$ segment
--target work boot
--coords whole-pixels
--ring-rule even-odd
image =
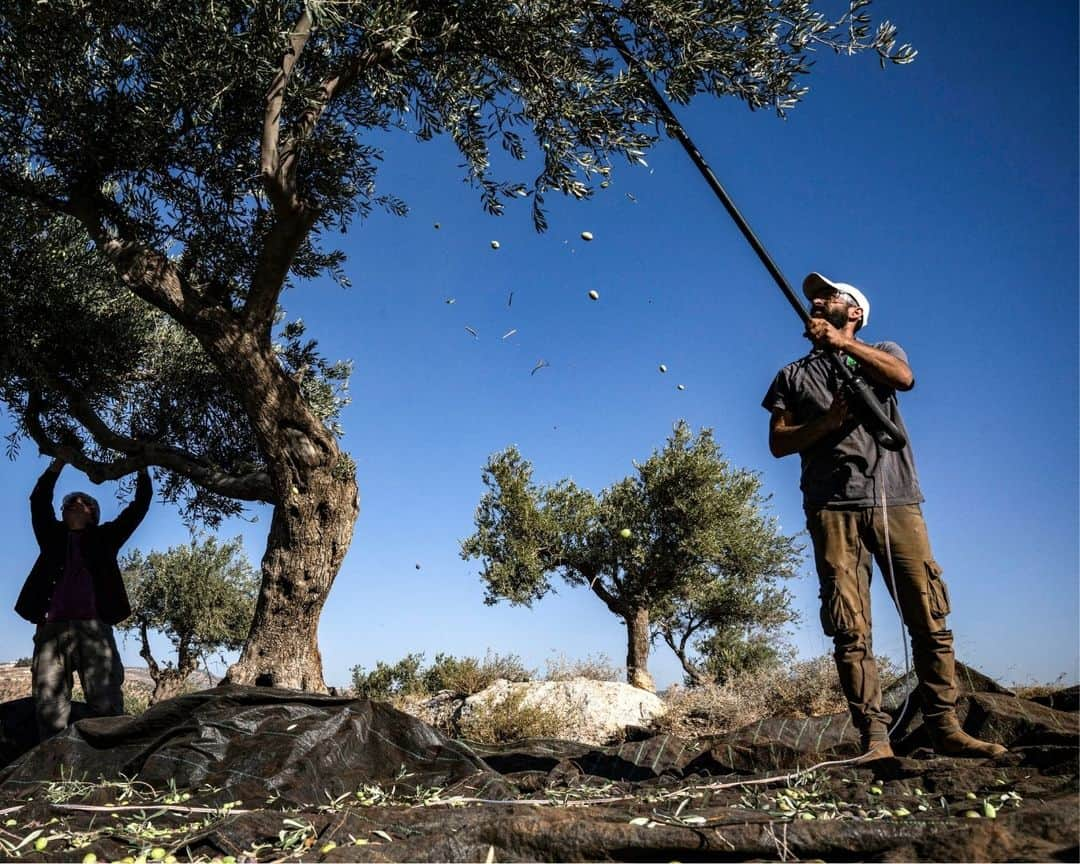
[[[887,725],[873,720],[860,734],[861,754],[858,758],[858,762],[867,762],[894,757],[889,738]]]
[[[894,753],[888,740],[881,741],[880,740],[869,742],[863,746],[863,751],[857,760],[860,763],[864,763],[884,759],[889,759],[894,758]]]
[[[968,758],[994,758],[1008,752],[1007,748],[999,744],[980,740],[963,731],[957,724],[956,726],[928,726],[933,749],[939,755],[944,756]]]

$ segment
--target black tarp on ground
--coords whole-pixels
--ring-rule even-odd
[[[506,797],[505,783],[465,746],[445,737],[424,723],[381,702],[250,687],[221,687],[185,695],[159,704],[138,717],[94,718],[80,721],[0,772],[0,796],[15,796],[45,779],[59,779],[62,766],[67,778],[112,779],[136,776],[155,787],[221,787],[220,800],[280,798],[285,803],[311,803],[353,792],[362,784],[396,785],[403,790],[424,786],[450,787],[475,797]]]
[[[27,860],[80,860],[89,848],[103,861],[149,854],[153,845],[184,860],[233,855],[239,860],[447,861],[620,860],[1076,860],[1078,716],[1001,692],[970,692],[967,685],[959,707],[967,729],[1016,748],[1002,760],[941,760],[920,747],[917,716],[896,746],[913,755],[866,766],[845,765],[779,784],[745,785],[757,779],[853,754],[857,739],[843,715],[810,719],[771,718],[737,731],[691,743],[666,735],[604,748],[551,739],[488,747],[452,741],[419,721],[382,703],[259,688],[220,688],[184,696],[153,708],[141,717],[85,720],[0,771],[0,807],[16,824],[0,828],[0,849]],[[100,777],[115,781],[137,776],[140,786],[78,784]],[[966,816],[990,802],[1001,808],[993,820]],[[171,784],[192,794],[182,807],[167,796]],[[41,854],[25,841],[36,831],[50,842]]]

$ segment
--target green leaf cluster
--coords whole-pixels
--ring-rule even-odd
[[[738,97],[752,108],[773,107],[781,113],[803,97],[810,52],[819,45],[850,53],[872,51],[884,60],[905,63],[915,55],[908,46],[896,47],[896,29],[886,21],[873,32],[861,0],[834,22],[807,0],[745,0],[736,4],[698,0],[626,0],[620,4],[577,0],[396,0],[331,2],[203,0],[9,0],[0,19],[0,173],[9,189],[41,197],[85,196],[103,209],[111,230],[178,255],[184,274],[232,306],[248,289],[262,239],[273,222],[260,175],[260,140],[268,90],[305,11],[315,22],[289,78],[277,121],[298,160],[297,189],[318,215],[313,233],[289,268],[298,279],[324,273],[343,281],[341,252],[320,247],[320,235],[380,206],[404,213],[404,203],[375,189],[380,152],[371,144],[372,131],[396,129],[424,140],[447,134],[462,153],[466,175],[490,212],[502,212],[504,200],[531,196],[537,227],[546,225],[542,204],[547,191],[588,198],[617,155],[634,163],[654,139],[658,115],[640,80],[626,72],[612,48],[611,32],[620,32],[649,73],[679,103],[701,94]],[[538,164],[531,181],[494,170],[497,153],[516,163],[535,155]],[[316,109],[317,124],[303,124]]]

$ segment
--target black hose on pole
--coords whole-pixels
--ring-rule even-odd
[[[605,27],[614,46],[628,66],[635,72],[647,87],[668,131],[680,142],[692,161],[723,205],[804,324],[809,325],[810,317],[805,307],[721,184],[661,93],[630,51],[615,28],[609,22]],[[904,435],[889,418],[867,382],[852,372],[835,351],[829,353],[840,380],[852,398],[857,409],[862,408],[870,431],[879,444],[889,450],[901,450],[907,443]]]

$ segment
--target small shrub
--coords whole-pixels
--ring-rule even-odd
[[[431,665],[423,674],[421,680],[424,693],[431,694],[445,690],[458,694],[470,695],[483,689],[481,682],[482,678],[481,663],[477,658],[471,657],[457,658],[451,655],[439,653]]]
[[[363,697],[399,701],[408,697],[425,697],[444,691],[467,696],[481,691],[500,678],[512,681],[529,681],[535,673],[524,665],[517,655],[498,655],[489,651],[482,660],[472,657],[459,658],[439,652],[431,665],[424,669],[424,653],[410,653],[393,665],[380,661],[370,673],[361,666],[355,666],[352,670],[354,692]]]
[[[123,692],[125,713],[134,716],[138,716],[145,712],[149,706],[150,693],[141,689],[124,689]]]
[[[525,667],[518,655],[498,655],[489,651],[482,660],[472,657],[459,658],[439,653],[431,666],[422,676],[423,691],[432,694],[447,690],[459,695],[470,695],[480,692],[500,678],[517,682],[532,680],[533,671]]]
[[[32,667],[33,663],[32,658],[28,657],[21,657],[15,662],[14,666],[17,668]]]
[[[420,671],[424,658],[423,653],[411,653],[393,665],[378,661],[374,670],[367,673],[362,665],[352,667],[353,688],[357,694],[366,698],[379,699],[389,699],[423,691],[424,687]]]
[[[730,682],[723,685],[713,683],[692,687],[675,686],[668,690],[664,698],[667,711],[654,720],[652,725],[658,732],[671,734],[690,739],[705,735],[720,734],[740,727],[761,718],[765,714],[759,691],[735,686]]]
[[[621,681],[625,679],[625,670],[621,667],[616,666],[606,654],[600,653],[588,656],[582,660],[572,660],[561,654],[546,661],[546,670],[545,681],[565,681],[577,678],[584,678],[597,681]]]
[[[774,670],[772,674],[739,679],[743,686],[759,686],[764,689],[760,694],[765,716],[786,716],[805,717],[836,713],[846,710],[847,704],[840,687],[834,659],[831,655],[823,655],[812,659],[793,663],[790,667]]]
[[[847,710],[847,703],[840,687],[834,659],[830,654],[806,660],[780,665],[763,672],[738,674],[722,684],[711,683],[695,687],[674,687],[664,696],[668,711],[653,724],[657,730],[690,738],[707,735],[722,734],[772,716],[809,717],[840,713]],[[886,656],[877,659],[883,690],[902,676],[902,671]]]
[[[1018,697],[1026,699],[1048,696],[1066,688],[1069,673],[1063,672],[1052,682],[1041,682],[1013,683],[1012,688]]]
[[[533,680],[537,670],[526,667],[519,656],[514,654],[500,655],[493,653],[489,650],[485,657],[482,667],[491,680],[484,687],[488,686],[496,680],[501,678],[514,682],[524,682]]]
[[[126,683],[122,687],[123,707],[124,713],[134,717],[146,712],[152,692],[141,686],[132,686]],[[86,702],[85,694],[80,684],[75,684],[72,689],[71,697],[72,701]]]
[[[524,739],[557,737],[565,727],[567,718],[557,712],[525,703],[525,691],[512,692],[502,701],[493,700],[479,703],[459,724],[459,736],[468,740],[488,744],[506,743]]]

